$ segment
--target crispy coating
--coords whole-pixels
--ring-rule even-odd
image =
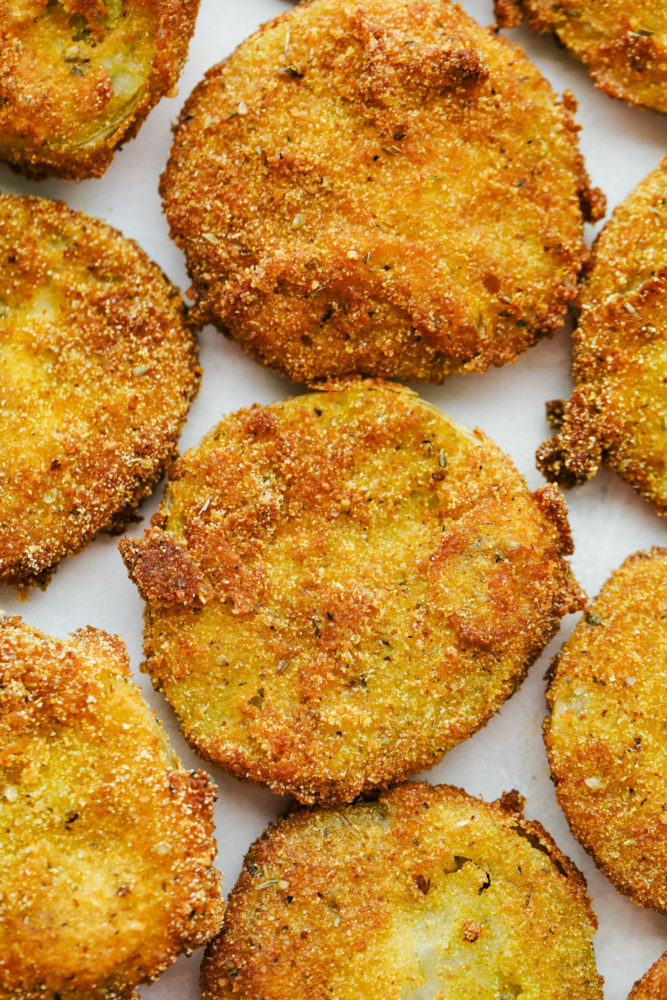
[[[117,148],[135,135],[150,110],[177,82],[195,22],[200,0],[0,0],[0,157],[32,178],[51,176],[76,179],[104,174]]]
[[[545,740],[558,798],[574,834],[617,888],[638,904],[667,912],[667,663],[667,549],[653,548],[649,554],[641,552],[628,558],[606,583],[553,664],[548,699],[551,716],[545,721]]]
[[[591,942],[596,923],[586,895],[583,878],[539,824],[525,821],[521,814],[521,799],[515,792],[490,805],[453,787],[409,783],[382,794],[378,801],[357,803],[339,810],[300,810],[275,822],[251,848],[229,902],[221,933],[208,945],[201,973],[203,1000],[264,1000],[407,1000],[472,1000],[480,997],[531,1000],[597,1000],[602,994]]]
[[[49,637],[14,617],[0,621],[0,826],[4,832],[0,863],[0,997],[5,1000],[89,1000],[132,996],[135,985],[153,980],[182,953],[204,944],[218,929],[222,914],[220,875],[212,865],[216,852],[212,820],[215,788],[203,771],[184,771],[131,677],[123,641],[93,628],[79,630],[66,641]]]
[[[635,105],[641,105],[667,113],[667,9],[661,0],[493,0],[497,21],[502,27],[512,27],[524,19],[528,27],[537,32],[549,32],[585,63],[597,87],[609,94]]]
[[[175,451],[177,439],[199,380],[195,339],[187,326],[179,293],[138,247],[101,222],[70,210],[62,203],[0,194],[0,581],[14,583],[45,583],[60,558],[85,546],[99,531],[119,529],[161,476]]]
[[[245,779],[266,783],[276,792],[292,792],[302,801],[340,802],[436,763],[446,751],[481,727],[518,685],[525,671],[557,629],[562,614],[581,605],[581,594],[562,555],[572,551],[564,502],[552,486],[531,494],[512,464],[480,431],[470,432],[401,386],[353,380],[345,386],[230,415],[175,465],[165,501],[143,539],[124,539],[120,549],[146,604],[145,655],[153,681],[175,707],[186,738],[199,753]]]
[[[221,64],[211,69],[185,104],[161,187],[173,237],[186,254],[200,322],[216,322],[256,359],[301,382],[351,373],[436,381],[455,371],[478,371],[508,362],[560,324],[587,253],[582,236],[582,215],[598,217],[605,199],[590,189],[576,141],[575,102],[567,93],[560,104],[544,79],[518,48],[497,40],[446,0],[318,0],[302,4],[258,31]]]
[[[664,516],[667,511],[667,362],[664,332],[667,328],[667,156],[656,170],[643,180],[614,214],[596,240],[592,269],[582,285],[579,302],[580,318],[573,339],[573,395],[567,403],[558,400],[548,405],[548,414],[558,433],[541,446],[537,454],[538,465],[548,478],[568,487],[592,477],[602,463],[615,470]]]
[[[667,951],[652,965],[642,979],[636,982],[627,1000],[667,1000]]]

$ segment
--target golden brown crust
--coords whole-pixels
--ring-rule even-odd
[[[664,628],[667,584],[667,549],[653,548],[649,554],[641,552],[627,559],[606,583],[553,664],[548,695],[551,716],[545,721],[545,740],[557,794],[573,832],[620,891],[629,895],[635,903],[667,912],[667,749],[663,735],[667,713],[667,645]]]
[[[133,137],[151,109],[177,82],[195,22],[200,0],[54,0],[0,0],[0,157],[30,177],[55,176],[76,179],[103,175],[119,146]]]
[[[600,194],[591,191],[577,147],[571,94],[559,103],[545,80],[518,49],[496,39],[446,0],[372,0],[360,7],[356,0],[317,0],[299,5],[246,40],[227,61],[211,69],[184,106],[161,189],[173,237],[186,254],[197,300],[194,312],[201,323],[214,321],[257,359],[302,382],[351,373],[436,381],[453,372],[505,364],[560,324],[587,255],[582,234],[582,210],[598,218]]]
[[[0,824],[4,833],[0,861],[0,997],[24,1000],[84,1000],[134,997],[133,987],[155,978],[182,953],[204,944],[218,929],[222,913],[219,875],[212,864],[216,852],[213,830],[214,787],[204,772],[183,770],[131,677],[123,641],[93,628],[78,630],[69,640],[52,639],[14,617],[0,620]]]
[[[611,95],[636,105],[641,105],[667,113],[667,10],[657,0],[494,0],[496,19],[500,27],[513,27],[523,19],[534,32],[551,32],[586,65],[597,87]]]
[[[509,460],[480,432],[471,433],[400,386],[354,379],[325,391],[233,414],[174,465],[166,499],[143,538],[120,542],[129,571],[146,602],[145,655],[153,681],[175,707],[185,735],[199,753],[219,763],[239,777],[268,784],[275,792],[292,792],[303,801],[340,802],[428,766],[486,722],[519,683],[525,671],[557,629],[560,617],[583,602],[564,555],[572,550],[563,499],[552,486],[531,495]]]
[[[488,804],[453,787],[408,783],[381,794],[377,801],[357,803],[338,810],[299,810],[275,822],[251,848],[237,885],[231,893],[222,932],[208,945],[201,976],[203,1000],[227,1000],[240,995],[246,1000],[329,1000],[396,1000],[409,996],[446,1000],[468,1000],[473,997],[539,996],[543,1000],[599,1000],[602,995],[591,943],[596,922],[585,894],[583,878],[539,825],[528,822],[514,808],[517,799]]]
[[[173,457],[180,430],[199,382],[196,343],[186,323],[179,293],[138,247],[102,222],[68,209],[63,203],[0,194],[0,518],[0,581],[18,584],[45,583],[59,559],[82,548],[100,531],[119,529],[151,489]]]
[[[567,487],[586,480],[604,463],[625,479],[663,515],[667,512],[667,376],[664,359],[663,332],[667,326],[667,157],[656,170],[644,179],[613,215],[595,242],[593,266],[582,285],[579,301],[580,316],[573,340],[573,395],[567,403],[549,404],[551,419],[559,432],[541,446],[537,454],[538,465],[548,478]]]
[[[667,1000],[667,952],[665,952],[653,965],[641,979],[635,983],[627,1000]]]

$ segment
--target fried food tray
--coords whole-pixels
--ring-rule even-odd
[[[608,1000],[625,1000],[631,986],[667,946],[667,917],[636,907],[616,891],[572,837],[553,790],[541,736],[546,668],[577,620],[571,615],[531,670],[522,687],[484,729],[449,753],[442,763],[423,776],[432,783],[449,782],[490,800],[515,787],[526,797],[525,817],[539,820],[584,873],[600,924],[594,945]],[[209,66],[221,60],[262,22],[290,8],[283,0],[204,0],[177,97],[159,102],[136,139],[117,155],[104,178],[77,183],[57,180],[29,182],[0,165],[0,188],[7,192],[36,194],[65,200],[71,207],[99,216],[134,238],[184,292],[189,286],[182,255],[170,240],[156,187],[171,144],[171,127],[184,100]],[[174,713],[141,672],[142,605],[119,556],[116,537],[100,536],[81,554],[64,560],[46,591],[35,590],[22,602],[12,588],[0,587],[0,608],[60,637],[79,627],[91,624],[122,636],[127,643],[135,675],[187,768],[202,764],[181,738]],[[464,423],[482,428],[511,456],[533,490],[544,483],[534,464],[535,449],[550,432],[543,413],[545,401],[570,395],[570,340],[567,326],[520,357],[516,364],[482,374],[452,377],[440,386],[413,386],[425,398]],[[510,33],[558,91],[571,89],[579,103],[580,145],[592,180],[607,195],[609,213],[659,161],[667,146],[667,116],[628,106],[596,90],[583,66],[550,39],[518,28]],[[604,470],[589,483],[566,495],[576,550],[571,565],[590,598],[629,553],[655,545],[667,545],[667,526],[628,486]],[[209,327],[199,336],[203,379],[180,442],[181,451],[193,445],[225,413],[255,402],[270,402],[303,390],[253,362],[234,344]],[[248,846],[287,803],[262,788],[241,784],[212,765],[204,765],[220,788],[216,811],[219,858],[226,893],[232,889]],[[181,959],[142,994],[155,1000],[197,999],[200,953]],[[484,25],[492,22],[491,0],[464,0],[462,7]],[[129,525],[129,534],[138,534],[158,506],[163,486],[139,510],[144,525]],[[596,230],[586,227],[591,240]]]

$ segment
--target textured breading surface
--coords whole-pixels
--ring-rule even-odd
[[[56,176],[76,179],[103,175],[118,147],[136,134],[151,108],[176,84],[193,30],[200,0],[0,0],[0,157],[31,177]]]
[[[493,0],[498,24],[505,27],[515,26],[524,17],[528,27],[537,32],[551,32],[586,65],[597,87],[613,96],[663,112],[667,112],[667,9],[661,0]]]
[[[667,157],[656,170],[643,180],[613,215],[596,241],[592,269],[582,286],[579,303],[580,317],[573,339],[573,393],[570,401],[549,403],[548,412],[559,434],[544,443],[538,451],[538,465],[548,478],[567,486],[587,480],[603,462],[625,479],[663,515],[667,512],[667,353],[665,333],[667,329]]]
[[[354,804],[339,810],[300,810],[273,824],[251,848],[229,903],[221,933],[207,946],[201,977],[204,1000],[264,1000],[477,1000],[481,997],[529,1000],[599,1000],[602,996],[591,940],[595,927],[582,876],[538,824],[524,821],[517,792],[490,805],[453,787],[408,783],[381,795],[378,801]]]
[[[227,61],[211,69],[184,107],[161,188],[173,237],[185,251],[197,298],[196,316],[220,325],[257,359],[302,382],[350,373],[438,381],[451,372],[505,364],[560,324],[587,253],[582,236],[582,213],[598,217],[603,198],[590,190],[577,145],[571,94],[559,103],[547,83],[519,49],[494,38],[451,3],[430,0],[319,0],[299,5],[246,40]]]
[[[66,641],[48,637],[14,617],[0,621],[0,902],[0,996],[5,1000],[88,1000],[130,996],[135,985],[152,980],[181,954],[203,944],[218,930],[222,913],[219,873],[211,866],[216,852],[213,830],[214,787],[202,771],[184,771],[167,743],[165,735],[131,679],[123,641],[93,628],[79,630]]]
[[[300,800],[339,802],[435,763],[444,752],[477,730],[515,689],[527,668],[554,633],[564,612],[581,606],[581,594],[562,555],[572,552],[565,505],[552,486],[531,494],[510,461],[480,431],[471,432],[400,386],[356,380],[342,387],[232,414],[175,464],[166,499],[143,539],[125,539],[120,545],[131,575],[147,603],[145,646],[148,669],[179,715],[184,734],[198,752],[243,778],[266,783],[276,792],[293,792]]]
[[[667,912],[667,572],[667,549],[652,549],[650,554],[639,553],[628,558],[606,583],[555,661],[548,696],[551,717],[545,721],[545,740],[558,798],[573,832],[611,881],[637,904]]]
[[[104,224],[57,202],[0,195],[0,580],[12,583],[45,582],[59,558],[84,546],[100,531],[118,528],[151,489],[174,454],[180,429],[199,383],[195,338],[186,326],[179,294],[138,246]]]
[[[667,952],[665,952],[635,985],[629,995],[628,1000],[667,1000]]]

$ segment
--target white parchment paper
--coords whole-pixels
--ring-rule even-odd
[[[604,975],[606,1000],[625,1000],[631,986],[667,946],[667,917],[634,906],[615,890],[572,837],[553,792],[541,736],[546,668],[577,620],[571,616],[530,673],[522,687],[485,729],[447,755],[426,777],[431,782],[449,781],[490,800],[515,787],[526,797],[526,816],[538,819],[585,874],[599,920],[596,949],[599,971]],[[0,165],[0,190],[54,197],[106,220],[136,239],[184,291],[189,285],[181,255],[169,238],[157,191],[158,178],[168,158],[172,125],[183,101],[208,67],[222,59],[262,22],[290,8],[286,0],[201,0],[201,11],[177,98],[162,100],[133,142],[118,154],[104,178],[77,183],[62,181],[28,182]],[[534,466],[534,450],[549,433],[544,417],[544,401],[569,395],[569,331],[565,329],[531,350],[514,365],[477,375],[456,376],[441,386],[415,386],[423,396],[464,423],[480,426],[511,456],[533,489],[544,482]],[[165,700],[153,692],[148,678],[140,674],[142,605],[126,574],[113,538],[102,536],[80,554],[64,561],[47,590],[20,602],[12,589],[0,587],[0,606],[48,632],[63,636],[79,626],[93,625],[121,635],[127,643],[136,677],[187,767],[201,764],[180,736],[176,720]],[[559,92],[570,87],[580,104],[581,145],[592,180],[607,194],[609,212],[658,163],[667,146],[667,116],[630,107],[595,90],[584,68],[549,38],[520,29],[511,32]],[[605,472],[567,496],[576,550],[572,565],[579,581],[592,597],[626,555],[642,547],[667,544],[667,524],[614,475]],[[192,446],[223,414],[256,401],[269,402],[299,391],[292,383],[256,365],[236,346],[209,328],[200,337],[203,382],[181,439],[181,449]],[[263,789],[242,784],[210,765],[204,765],[220,786],[216,812],[219,858],[227,892],[233,887],[248,845],[284,807],[284,801]],[[158,982],[141,990],[146,1000],[197,1000],[200,953],[179,960]],[[491,0],[464,0],[462,7],[484,24],[492,22]],[[146,522],[162,497],[162,485],[140,511]]]

